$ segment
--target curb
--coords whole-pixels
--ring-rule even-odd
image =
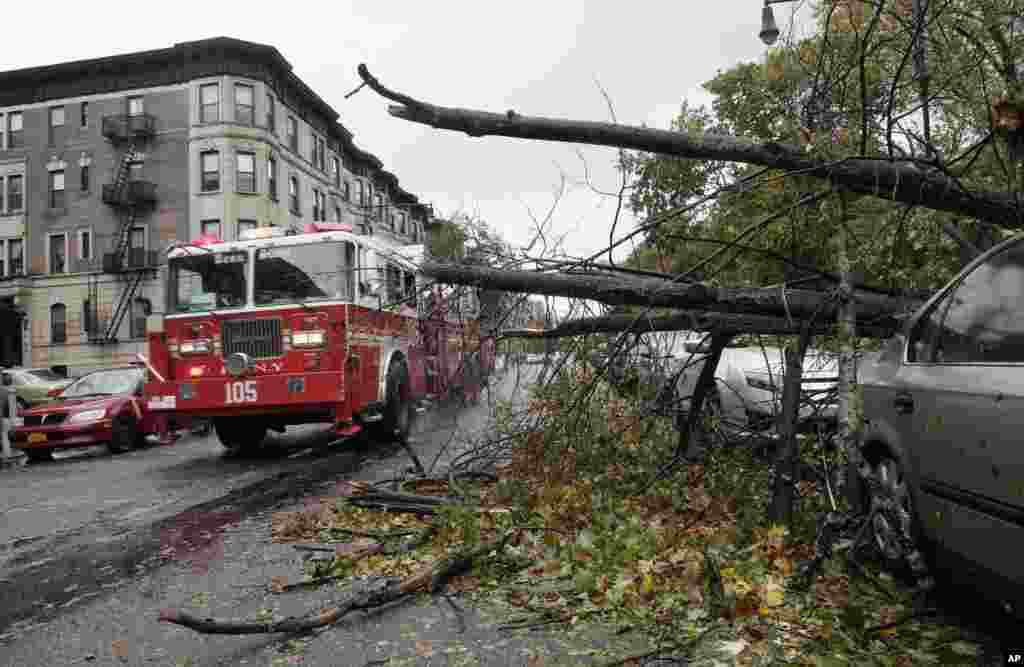
[[[20,451],[7,456],[0,454],[0,469],[15,468],[23,467],[27,459],[27,455]]]

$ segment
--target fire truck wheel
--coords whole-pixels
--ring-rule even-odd
[[[112,453],[121,453],[131,450],[137,443],[138,437],[135,418],[130,415],[118,415],[113,419],[111,440],[109,444],[109,448]]]
[[[380,436],[388,439],[397,437],[401,439],[407,438],[411,430],[413,407],[410,395],[411,391],[408,368],[404,360],[395,360],[390,363],[386,383],[386,402],[383,415],[383,419],[379,422]]]
[[[221,444],[228,452],[233,454],[243,451],[250,451],[257,448],[266,437],[267,429],[266,425],[260,422],[235,418],[220,418],[214,420],[214,428]]]

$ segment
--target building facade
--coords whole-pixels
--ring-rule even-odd
[[[404,189],[376,156],[357,148],[335,111],[293,73],[290,65],[274,47],[225,38],[175,44],[172,48],[0,73],[0,366],[55,367],[73,374],[133,360],[144,349],[145,317],[165,310],[165,252],[172,245],[208,235],[232,241],[248,228],[271,225],[298,229],[312,221],[351,223],[358,233],[381,235],[400,243],[421,243],[433,211]]]

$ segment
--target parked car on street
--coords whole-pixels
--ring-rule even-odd
[[[0,384],[12,387],[15,392],[19,408],[23,409],[48,402],[52,399],[54,393],[69,385],[71,381],[46,368],[5,368],[0,371]]]
[[[940,571],[952,572],[1020,617],[1024,617],[1024,565],[1018,547],[1024,543],[1024,311],[1024,237],[1018,236],[980,255],[906,322],[903,333],[890,340],[875,364],[862,368],[865,427],[862,440],[861,480],[854,497],[874,512],[872,524],[876,543],[888,562],[911,566],[918,550]]]
[[[670,412],[686,414],[709,348],[708,337],[701,333],[681,331],[634,334],[618,339],[623,349],[609,366],[609,379],[620,384],[632,373],[639,383],[656,389],[658,406]],[[715,373],[716,385],[707,403],[708,412],[719,417],[723,424],[734,430],[763,430],[773,426],[780,411],[784,371],[783,351],[779,348],[731,345],[723,351]],[[830,425],[835,422],[838,369],[835,354],[810,349],[804,358],[799,426],[810,429],[819,424]],[[607,350],[596,355],[593,361],[598,364],[607,359]],[[609,350],[618,342],[612,341]]]
[[[55,449],[78,448],[106,444],[115,453],[126,451],[140,444],[147,434],[157,432],[157,420],[150,414],[142,397],[145,369],[132,366],[93,371],[75,380],[56,395],[53,402],[18,412],[24,423],[13,431],[13,445],[25,452],[30,460],[48,460]]]

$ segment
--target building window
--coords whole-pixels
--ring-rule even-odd
[[[10,175],[7,179],[7,211],[10,212],[20,211],[23,207],[23,175]]]
[[[51,128],[62,127],[65,123],[65,110],[63,106],[49,108],[49,123]]]
[[[200,86],[200,122],[205,123],[219,122],[219,84],[205,84]]]
[[[408,234],[406,215],[403,211],[398,213],[399,225],[399,233],[403,235]]]
[[[201,192],[207,192],[218,191],[220,188],[220,166],[219,153],[215,151],[209,151],[201,154]]]
[[[49,204],[51,209],[63,209],[65,205],[65,175],[63,170],[49,172]]]
[[[90,165],[82,165],[80,169],[80,190],[83,192],[88,192],[90,188]]]
[[[88,126],[88,122],[89,112],[88,102],[82,102],[80,106],[80,125],[83,129]]]
[[[91,339],[95,333],[97,328],[96,325],[97,318],[93,308],[95,308],[90,299],[84,299],[82,307],[82,329]]]
[[[341,174],[340,161],[338,157],[334,156],[332,159],[332,171],[334,182],[336,187],[340,187],[340,178]]]
[[[133,96],[127,98],[127,107],[129,116],[139,116],[143,115],[145,111],[144,106],[144,100],[142,96]]]
[[[152,313],[152,309],[150,301],[144,298],[136,298],[132,305],[132,314],[130,330],[130,334],[132,338],[144,338],[146,334],[146,319]]]
[[[271,199],[276,201],[278,196],[277,193],[277,163],[275,157],[268,157],[267,168],[268,192]]]
[[[341,206],[336,204],[334,208],[336,221],[340,223],[341,221],[342,223],[342,211]]]
[[[24,269],[23,240],[19,239],[12,239],[7,241],[8,270],[10,275],[23,275]]]
[[[92,246],[92,238],[90,230],[80,230],[78,234],[79,248],[79,257],[83,260],[91,260],[93,251]]]
[[[348,202],[351,198],[351,186],[350,182],[346,180],[342,187],[342,196],[344,201]]]
[[[235,84],[235,118],[236,122],[251,126],[255,124],[253,87],[251,85],[241,84]]]
[[[317,141],[318,149],[317,166],[322,171],[326,171],[326,143],[324,139],[320,138]]]
[[[67,339],[66,322],[66,308],[64,304],[60,303],[55,303],[50,308],[51,338],[51,343],[56,344],[61,344],[65,343]]]
[[[291,212],[297,215],[300,215],[299,203],[299,195],[298,180],[294,175],[289,178],[289,203]]]
[[[7,148],[12,149],[24,147],[23,120],[23,116],[21,112],[8,113],[7,138]]]
[[[267,99],[267,129],[272,133],[276,133],[276,105],[274,97],[268,94]]]
[[[245,232],[256,229],[258,225],[256,220],[243,219],[239,219],[237,225],[237,238],[242,239]]]
[[[361,181],[356,181],[357,201],[357,205],[361,207],[365,205],[365,192],[364,183]]]
[[[293,116],[289,116],[288,121],[288,144],[293,151],[298,152],[298,126],[296,118]]]
[[[411,226],[411,231],[412,239],[414,243],[419,243],[419,228],[417,222],[412,222],[410,226]]]
[[[382,193],[376,193],[374,196],[374,209],[373,214],[376,220],[383,223],[384,209],[384,205]]]
[[[49,273],[58,274],[67,272],[67,236],[63,233],[57,234],[50,234],[48,238],[49,246]]]
[[[237,179],[236,184],[238,192],[248,193],[252,193],[256,192],[255,176],[255,155],[252,153],[237,153]]]
[[[128,169],[128,180],[129,182],[141,180],[141,174],[143,166],[143,162],[137,161],[132,161],[127,165]]]
[[[316,189],[313,189],[313,221],[322,221],[323,219],[324,200],[322,192]]]
[[[201,221],[201,231],[200,229],[201,236],[219,239],[221,238],[221,223],[219,219],[210,219]]]

